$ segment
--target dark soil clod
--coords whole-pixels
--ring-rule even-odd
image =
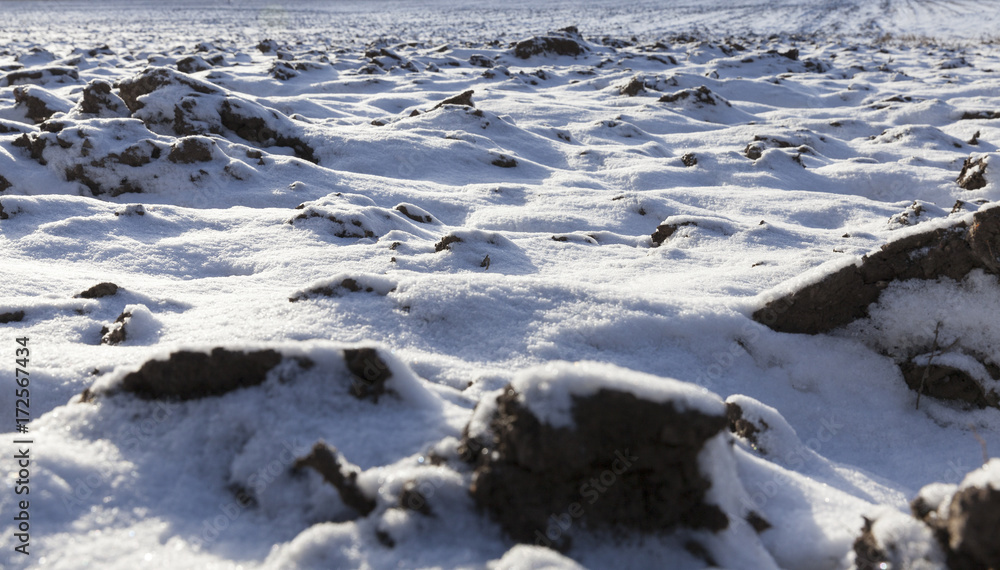
[[[682,223],[670,224],[663,224],[659,225],[651,236],[653,247],[658,247],[674,234],[680,227],[697,225],[693,222],[680,222]]]
[[[397,205],[395,209],[403,214],[403,215],[412,220],[419,223],[429,223],[433,221],[433,217],[429,215],[420,215],[415,213],[411,213],[408,209],[406,205],[401,204]]]
[[[991,487],[968,487],[958,492],[951,500],[947,528],[949,538],[947,551],[949,568],[971,569],[976,568],[1000,568],[1000,544],[996,539],[996,532],[1000,525],[1000,491]]]
[[[911,389],[925,395],[940,399],[964,401],[979,408],[984,408],[988,406],[1000,407],[1000,394],[992,390],[988,391],[965,371],[949,366],[936,364],[922,365],[909,361],[900,365],[904,380]]]
[[[354,396],[359,399],[370,399],[377,403],[379,397],[387,391],[385,387],[386,381],[392,377],[392,373],[385,361],[381,359],[376,349],[370,348],[362,348],[358,349],[344,349],[344,356],[345,362],[353,377],[350,392]]]
[[[783,52],[779,52],[779,56],[780,55],[789,59],[794,60],[798,60],[799,56],[799,51],[796,47]]]
[[[674,103],[689,99],[697,104],[716,106],[720,100],[727,106],[732,106],[729,102],[719,98],[706,86],[702,85],[695,89],[684,89],[674,93],[661,96],[658,100],[660,102]]]
[[[433,109],[437,109],[447,105],[454,105],[471,107],[475,106],[472,100],[472,95],[474,94],[474,90],[467,90],[460,94],[446,99],[436,105]]]
[[[228,350],[217,346],[209,353],[186,351],[173,352],[167,360],[149,360],[137,371],[129,374],[123,379],[121,390],[147,400],[191,400],[220,395],[242,388],[258,385],[264,382],[269,371],[282,361],[281,354],[271,349],[246,352]]]
[[[79,74],[77,70],[71,67],[51,66],[52,67],[35,68],[24,70],[18,70],[7,73],[0,77],[0,87],[8,87],[21,84],[35,84],[45,79],[60,78],[60,81],[75,81],[79,80]]]
[[[886,568],[885,564],[889,563],[889,558],[887,554],[879,545],[871,530],[874,521],[863,516],[864,523],[860,534],[853,544],[853,549],[855,553],[855,568],[858,570],[878,570]]]
[[[619,88],[620,94],[626,96],[633,97],[645,91],[645,85],[643,80],[638,77],[633,77],[627,84]]]
[[[116,345],[124,342],[127,338],[127,332],[126,327],[132,315],[131,312],[123,311],[112,324],[111,327],[103,326],[100,332],[102,336],[101,340],[101,344]]]
[[[764,150],[765,150],[763,146],[757,143],[749,143],[744,150],[744,155],[751,160],[758,160],[762,155]]]
[[[458,453],[463,459],[478,464],[470,491],[476,503],[491,513],[513,540],[564,549],[570,547],[569,537],[558,528],[550,528],[552,515],[566,513],[587,528],[624,528],[645,532],[660,532],[679,526],[717,531],[728,527],[728,518],[717,506],[704,502],[705,493],[713,484],[700,472],[697,457],[705,441],[724,429],[727,419],[694,411],[678,411],[671,402],[654,403],[623,392],[604,389],[589,397],[573,397],[572,415],[576,427],[554,427],[541,421],[522,403],[512,385],[497,398],[497,410],[490,422],[491,440],[483,441],[470,437],[467,429]],[[603,487],[603,494],[589,486],[595,477],[603,477],[605,484],[613,476],[615,482]]]
[[[267,146],[277,146],[291,148],[297,157],[318,165],[318,159],[313,148],[298,137],[290,136],[273,131],[261,117],[241,114],[241,109],[233,104],[227,99],[222,102],[219,116],[222,125],[235,133],[240,137],[250,142],[263,144]]]
[[[47,102],[36,94],[39,92],[48,93],[39,88],[35,88],[37,91],[27,88],[16,88],[13,90],[14,100],[18,106],[23,106],[26,110],[27,117],[36,123],[41,123],[47,120],[59,110],[51,108]]]
[[[189,164],[199,162],[208,162],[212,160],[212,143],[195,137],[185,137],[173,144],[167,157],[169,161],[182,164]]]
[[[985,157],[980,157],[976,158],[970,157],[964,160],[962,169],[956,181],[960,187],[966,190],[976,190],[985,187],[987,183],[985,176],[986,168],[986,162]]]
[[[516,167],[518,163],[514,158],[505,155],[501,155],[495,159],[491,163],[492,165],[504,168],[511,168]]]
[[[454,243],[459,243],[463,241],[460,237],[450,234],[443,237],[439,242],[435,244],[435,252],[439,252],[451,249],[450,245]]]
[[[340,283],[333,285],[325,285],[314,287],[289,298],[289,302],[296,302],[319,296],[332,297],[336,297],[341,295],[343,291],[352,292],[362,292],[371,293],[376,291],[372,286],[361,284],[355,278],[344,278]],[[385,293],[377,292],[381,295]]]
[[[772,525],[758,513],[755,511],[749,511],[746,517],[746,521],[750,524],[757,534],[759,534],[773,527]]]
[[[529,38],[516,43],[514,50],[515,56],[521,59],[528,59],[534,55],[549,53],[564,56],[578,56],[584,53],[587,48],[580,43],[580,35],[576,28],[570,27],[546,36],[538,36]]]
[[[682,164],[686,167],[692,167],[698,164],[697,157],[692,153],[685,153],[681,158]]]
[[[116,94],[112,92],[112,86],[109,82],[102,80],[93,80],[84,87],[82,97],[79,104],[80,112],[101,117],[119,117],[128,115],[128,109],[123,100]]]
[[[322,440],[314,444],[309,454],[295,461],[294,468],[299,469],[306,467],[312,468],[337,490],[344,504],[358,512],[362,516],[366,516],[373,511],[377,502],[363,493],[358,486],[356,481],[358,473],[352,470],[345,474],[339,460],[336,448],[327,445]]]
[[[6,324],[14,322],[19,322],[23,320],[25,316],[25,312],[22,310],[8,312],[4,313],[0,313],[0,324]]]
[[[101,298],[115,295],[118,292],[119,288],[116,284],[108,282],[102,282],[80,293],[75,296],[79,298],[92,299]]]
[[[1000,118],[1000,111],[965,111],[959,120],[991,120]]]
[[[738,436],[750,442],[756,450],[762,454],[766,454],[765,450],[759,446],[757,435],[761,430],[769,427],[767,423],[761,420],[761,427],[744,418],[742,408],[737,404],[733,402],[727,402],[726,407],[726,414],[729,431]]]
[[[946,556],[946,567],[951,570],[977,570],[993,568],[1000,568],[1000,545],[996,540],[996,529],[1000,527],[1000,491],[989,486],[984,487],[970,486],[959,490],[939,508],[926,503],[923,497],[919,496],[911,502],[911,512],[914,517],[927,525]]]
[[[399,503],[401,508],[418,512],[426,516],[434,516],[426,498],[420,491],[417,482],[411,480],[405,484],[399,498]]]
[[[859,265],[847,266],[826,276],[817,282],[786,294],[755,312],[752,318],[778,332],[816,334],[825,332],[867,315],[868,306],[877,300],[881,292],[894,280],[950,278],[961,281],[972,269],[982,269],[989,273],[1000,275],[1000,207],[993,207],[976,212],[970,225],[960,221],[950,227],[930,230],[889,243],[876,252],[864,257]]]

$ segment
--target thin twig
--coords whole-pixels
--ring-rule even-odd
[[[919,406],[921,395],[930,372],[930,368],[936,351],[938,348],[938,336],[941,323],[939,320],[935,328],[935,334],[931,353],[926,366],[918,389],[918,393],[916,401],[916,409],[919,410]]]

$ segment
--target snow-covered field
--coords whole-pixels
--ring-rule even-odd
[[[934,523],[954,518],[961,493],[1000,487],[1000,461],[981,467],[1000,447],[1000,233],[987,234],[1000,194],[1000,13],[995,3],[958,0],[510,3],[419,1],[278,4],[26,1],[0,2],[0,433],[0,568],[852,568],[979,568],[934,539]],[[757,311],[892,242],[936,230],[986,252],[980,265],[922,279],[879,277],[877,301],[861,315],[812,334],[777,333]],[[632,430],[665,417],[662,435],[716,422],[685,463],[708,488],[669,496]],[[590,452],[598,453],[568,480],[578,502],[514,481],[541,480]],[[697,500],[674,520],[648,518],[660,496]],[[537,447],[514,449],[533,417],[542,423]],[[922,245],[903,264],[939,254]]]

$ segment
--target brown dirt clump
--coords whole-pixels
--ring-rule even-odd
[[[262,118],[241,113],[241,109],[234,105],[227,99],[221,104],[220,118],[222,125],[236,133],[240,137],[250,142],[291,148],[298,158],[317,164],[318,160],[313,149],[309,144],[297,137],[277,132],[270,128]]]
[[[106,326],[102,327],[100,332],[102,336],[101,340],[101,344],[116,345],[124,342],[127,338],[127,332],[126,327],[132,315],[131,312],[123,311],[116,319],[110,327]]]
[[[0,324],[6,324],[14,322],[19,322],[24,319],[25,313],[23,310],[19,310],[10,312],[0,313]]]
[[[419,486],[416,481],[411,480],[405,484],[400,495],[399,502],[401,508],[418,512],[426,516],[433,516],[433,513],[424,494],[419,490]]]
[[[409,209],[406,205],[400,204],[395,207],[395,209],[403,214],[403,215],[412,220],[419,223],[429,223],[433,221],[433,217],[428,214],[422,215],[409,211]]]
[[[208,162],[212,160],[212,142],[194,137],[186,137],[181,139],[173,144],[167,157],[169,161],[182,164],[189,164],[199,162]]]
[[[446,105],[454,105],[471,107],[475,106],[472,100],[472,95],[474,94],[474,90],[467,90],[460,94],[446,99],[436,105],[432,110],[440,108]]]
[[[961,188],[968,190],[976,190],[985,187],[987,183],[985,175],[987,165],[984,155],[976,158],[970,157],[965,160],[961,171],[956,181]]]
[[[79,78],[79,75],[76,69],[70,67],[50,66],[52,67],[34,68],[26,70],[17,70],[7,73],[0,78],[0,87],[7,87],[22,84],[36,84],[48,80],[57,79],[61,82],[70,81],[76,82]]]
[[[729,102],[719,98],[715,95],[706,86],[702,85],[695,89],[684,89],[672,94],[665,94],[658,99],[659,102],[663,102],[674,103],[690,99],[696,104],[716,106],[720,100],[727,106],[732,106]]]
[[[359,399],[370,399],[377,403],[379,397],[387,391],[385,385],[386,381],[392,377],[392,373],[387,364],[379,355],[377,350],[373,348],[344,349],[344,358],[347,366],[352,375],[350,394]]]
[[[106,297],[116,295],[119,289],[119,288],[116,284],[109,282],[102,282],[76,295],[77,298],[93,299]]]
[[[859,265],[852,265],[833,272],[817,282],[786,294],[753,313],[753,319],[779,332],[816,334],[825,332],[867,315],[868,307],[893,280],[952,278],[959,281],[973,269],[982,269],[989,273],[1000,274],[1000,206],[977,211],[970,225],[962,220],[949,227],[928,230],[889,243],[876,252],[864,257]]]
[[[628,83],[620,87],[619,91],[621,95],[632,97],[636,96],[640,93],[645,91],[645,85],[643,80],[638,77],[633,77]]]
[[[872,531],[873,520],[863,517],[864,523],[860,534],[855,540],[853,544],[853,550],[855,554],[855,563],[854,568],[857,570],[880,570],[886,568],[885,564],[890,562],[888,555],[879,544]]]
[[[990,111],[983,110],[979,111],[965,111],[959,120],[991,120],[1000,118],[1000,111]]]
[[[314,287],[289,298],[290,303],[304,300],[318,296],[333,297],[340,296],[342,291],[355,292],[364,292],[371,293],[375,291],[374,288],[368,285],[363,285],[353,278],[345,278],[339,284],[333,285],[325,285]]]
[[[969,486],[959,489],[940,505],[928,504],[921,494],[911,502],[911,515],[929,527],[936,541],[946,555],[946,567],[950,570],[983,570],[1000,568],[1000,544],[996,539],[996,532],[1000,525],[1000,491],[990,486],[981,487]]]
[[[52,108],[49,103],[39,94],[46,92],[40,88],[20,87],[13,90],[14,99],[17,106],[25,108],[27,117],[36,123],[41,123],[52,117],[59,109]]]
[[[728,423],[729,431],[738,436],[748,441],[762,454],[766,454],[766,450],[760,447],[757,435],[761,430],[769,427],[767,423],[761,420],[761,427],[743,417],[743,410],[739,405],[733,402],[727,402],[726,407],[726,416]]]
[[[128,115],[128,109],[124,102],[117,94],[113,93],[111,83],[103,80],[93,80],[84,87],[82,97],[78,105],[79,112],[100,117],[119,117]]]
[[[476,504],[490,512],[513,540],[563,549],[570,547],[569,529],[576,523],[589,528],[628,529],[649,533],[666,531],[678,526],[717,531],[728,527],[728,518],[717,506],[704,502],[705,493],[713,483],[701,472],[697,457],[705,442],[725,428],[727,418],[694,411],[680,411],[670,402],[658,403],[642,400],[628,393],[604,389],[589,397],[573,397],[572,415],[575,427],[554,427],[539,420],[520,400],[519,396],[510,385],[497,400],[497,410],[491,420],[488,441],[472,438],[466,430],[459,452],[462,458],[477,465],[470,491]]]
[[[968,487],[957,492],[952,499],[948,510],[949,514],[946,525],[948,537],[947,547],[949,568],[953,570],[991,569],[1000,568],[1000,544],[997,540],[997,531],[1000,527],[1000,491],[991,487]]]
[[[653,247],[658,247],[664,243],[668,239],[681,227],[685,226],[698,225],[693,222],[680,222],[682,223],[668,224],[662,224],[658,226],[651,236]]]
[[[362,517],[367,515],[376,507],[376,501],[364,494],[356,483],[358,472],[354,470],[345,471],[344,467],[339,460],[336,448],[327,445],[322,440],[314,444],[309,454],[296,460],[293,467],[298,470],[307,467],[312,468],[337,490],[344,504],[358,512]]]
[[[149,360],[140,369],[125,376],[120,389],[146,400],[190,400],[221,395],[231,391],[261,384],[266,379],[267,373],[281,362],[282,354],[270,349],[245,352],[233,351],[218,347],[207,353],[182,350],[172,353],[167,360]]]
[[[966,371],[949,366],[936,364],[924,365],[909,361],[900,365],[904,379],[909,387],[921,394],[940,399],[964,401],[981,409],[988,406],[995,407],[1000,407],[1000,394],[992,390],[987,390]]]
[[[491,162],[492,165],[504,168],[511,168],[516,167],[518,163],[516,159],[512,157],[508,157],[505,155],[500,155]]]
[[[544,54],[554,54],[562,56],[579,56],[588,49],[580,43],[582,39],[576,27],[568,27],[549,35],[532,37],[516,43],[514,47],[514,55],[521,59],[527,59],[535,55]]]
[[[176,66],[179,71],[189,74],[201,71],[209,70],[213,67],[199,56],[187,56],[177,61]]]
[[[439,252],[447,250],[451,250],[451,244],[455,243],[459,243],[463,241],[460,237],[450,234],[443,237],[440,241],[435,244],[435,252]]]
[[[117,85],[121,97],[129,109],[133,113],[143,108],[144,104],[137,99],[142,96],[149,94],[160,88],[174,84],[184,85],[196,93],[207,95],[216,94],[221,95],[222,91],[185,75],[166,68],[147,68],[138,76],[121,81]]]

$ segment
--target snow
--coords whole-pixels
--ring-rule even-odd
[[[455,5],[441,0],[324,3],[106,2],[5,1],[0,29],[0,315],[25,315],[0,326],[5,374],[13,372],[15,337],[31,339],[31,557],[14,553],[15,465],[11,458],[13,385],[1,385],[0,568],[82,568],[644,568],[674,560],[678,569],[707,565],[683,546],[694,538],[725,568],[847,568],[865,516],[878,537],[903,546],[914,567],[938,556],[920,525],[904,515],[916,494],[943,505],[959,485],[997,485],[997,459],[981,469],[983,451],[1000,449],[998,412],[923,397],[919,411],[895,361],[909,357],[960,368],[989,387],[997,385],[985,363],[1000,364],[1000,288],[996,276],[975,270],[961,280],[891,282],[865,318],[818,337],[775,333],[748,317],[763,304],[914,232],[951,225],[1000,200],[996,155],[1000,139],[998,13],[971,1],[750,0],[741,3],[645,0]],[[720,416],[729,402],[762,429],[755,444],[724,432],[706,443],[698,462],[715,483],[707,498],[730,515],[731,527],[718,534],[682,530],[660,536],[581,534],[568,553],[512,543],[468,495],[472,469],[455,460],[461,433],[483,434],[499,392],[511,383],[534,414],[555,426],[571,426],[571,398],[610,388]],[[182,349],[209,353],[216,346],[239,351],[274,349],[284,357],[262,385],[186,402],[152,402],[116,391],[127,374]],[[318,440],[335,447],[377,509],[360,518],[317,473],[291,468]],[[378,403],[351,397],[344,349],[375,348],[392,374]],[[576,25],[586,51],[577,57],[547,53],[520,60],[510,43]],[[986,156],[986,186],[965,191],[955,183],[965,159]],[[433,518],[399,506],[400,495],[409,484],[426,496]],[[156,76],[165,83],[129,102],[120,85]],[[122,344],[101,344],[101,329],[130,312]],[[102,281],[121,287],[114,296],[87,300],[75,296]],[[743,520],[752,509],[772,525],[759,534]],[[96,113],[83,98],[115,83]],[[656,248],[650,235],[663,223],[678,229]],[[438,104],[470,89],[474,107]],[[52,120],[37,124],[35,100],[45,105]],[[239,487],[253,491],[252,507],[236,499]],[[622,91],[635,79],[643,86],[633,97]]]
[[[671,403],[678,412],[695,411],[708,415],[723,415],[724,409],[719,398],[694,384],[681,382],[673,379],[638,373],[612,365],[586,361],[572,362],[554,362],[523,372],[511,382],[511,386],[518,394],[518,401],[526,406],[537,419],[554,427],[573,427],[572,411],[574,399],[592,396],[603,390],[613,390],[630,394],[639,399],[659,403]]]
[[[967,474],[959,486],[959,490],[971,487],[1000,489],[1000,460],[992,459],[980,468]]]

